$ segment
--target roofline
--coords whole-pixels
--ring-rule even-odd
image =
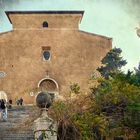
[[[88,32],[87,31],[79,30],[77,31],[91,35],[96,36],[110,40],[113,40],[113,38],[102,35],[97,34]]]
[[[10,31],[6,31],[0,32],[0,35],[6,34],[12,32],[14,30],[8,30]]]
[[[9,14],[81,14],[82,15],[81,19],[82,19],[84,12],[85,11],[79,10],[71,10],[65,11],[59,10],[61,11],[50,10],[52,11],[5,11],[6,14],[11,24],[12,24],[11,20],[10,19]]]
[[[52,10],[50,11],[5,11],[6,14],[12,13],[13,14],[18,14],[16,13],[21,14],[35,14],[33,13],[40,14],[82,14],[83,16],[84,12],[84,11],[79,10],[75,10],[61,11],[63,10],[57,11]]]

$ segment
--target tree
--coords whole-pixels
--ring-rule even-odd
[[[77,97],[72,99],[68,96],[62,101],[57,101],[53,103],[48,112],[49,115],[57,122],[58,122],[58,130],[57,132],[58,140],[94,140],[101,140],[102,137],[106,135],[107,135],[108,122],[106,117],[102,114],[97,114],[93,112],[92,106],[93,106],[90,93],[89,95],[81,92],[78,95],[77,93]]]
[[[140,85],[140,61],[138,67],[139,68],[134,68],[135,72],[135,83],[136,85]]]
[[[127,64],[126,60],[122,60],[124,59],[120,56],[122,51],[120,48],[112,48],[114,49],[110,50],[102,60],[101,63],[102,61],[103,66],[97,68],[97,69],[103,77],[108,78],[113,74],[117,72],[121,69],[121,67],[126,65]]]
[[[140,102],[139,104],[140,98],[140,86],[135,84],[134,74],[130,71],[129,70],[126,74],[122,72],[117,73],[113,78],[106,79],[101,77],[98,81],[99,85],[95,88],[91,88],[91,92],[93,96],[94,107],[93,110],[99,114],[101,113],[108,117],[109,125],[109,129],[110,135],[116,136],[129,135],[129,133],[130,129],[132,133],[140,136]],[[124,130],[122,131],[119,130]]]

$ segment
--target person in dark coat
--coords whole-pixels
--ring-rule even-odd
[[[9,109],[13,108],[12,107],[12,100],[10,98],[9,103]]]
[[[3,99],[2,98],[1,103],[2,114],[2,118],[5,122],[7,120],[7,116],[6,105]]]
[[[1,109],[1,98],[0,100],[0,111]]]
[[[19,100],[20,105],[22,106],[23,104],[23,99],[21,97]]]
[[[4,100],[2,98],[1,103],[1,109],[4,110],[6,108]]]
[[[2,118],[2,114],[1,103],[1,98],[0,100],[0,120]]]

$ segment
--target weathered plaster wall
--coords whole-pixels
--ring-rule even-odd
[[[76,14],[78,13],[72,14],[65,13],[63,14],[64,13],[59,14],[55,13],[56,14],[52,13],[32,13],[34,12],[21,13],[15,12],[17,13],[12,12],[14,13],[8,13],[8,15],[10,19],[10,20],[13,24],[13,28],[42,28],[42,25],[43,21],[47,21],[49,24],[49,28],[76,28],[78,29],[79,24],[81,20],[82,16],[81,14]]]
[[[15,29],[11,32],[6,33],[0,35],[0,71],[5,71],[8,75],[5,77],[0,79],[0,90],[4,90],[8,95],[8,97],[13,99],[14,101],[18,98],[23,97],[26,103],[32,103],[34,98],[29,95],[29,91],[34,88],[36,88],[39,81],[46,76],[46,71],[49,71],[49,75],[57,81],[59,86],[60,94],[67,94],[69,90],[70,83],[78,83],[84,91],[87,87],[87,83],[91,75],[101,63],[101,60],[112,47],[112,40],[109,38],[88,33],[77,30],[51,29],[50,28],[46,29],[43,28],[39,29],[28,29]],[[50,46],[51,48],[50,52],[51,52],[51,61],[43,61],[42,52],[42,46]],[[68,20],[64,18],[63,20]],[[55,16],[54,21],[55,23]]]

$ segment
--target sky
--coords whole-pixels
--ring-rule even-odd
[[[113,38],[113,47],[121,48],[122,50],[122,57],[127,60],[127,65],[122,69],[125,71],[129,70],[127,69],[133,70],[133,68],[138,66],[138,64],[140,61],[140,37],[137,36],[135,27],[140,27],[140,0],[0,0],[0,33],[2,32],[6,32],[12,30],[12,26],[8,20],[8,19],[5,14],[4,11],[12,11],[10,10],[16,11],[25,10],[29,11],[36,10],[84,10],[85,12],[82,21],[80,25],[80,30],[102,35],[107,36]]]

